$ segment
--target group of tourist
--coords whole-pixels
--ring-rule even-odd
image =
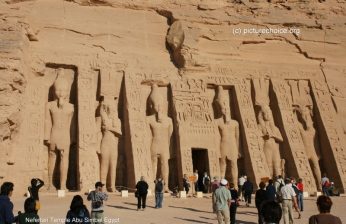
[[[279,175],[274,185],[273,180],[269,180],[267,187],[263,181],[259,185],[260,189],[256,191],[255,198],[255,202],[258,213],[258,223],[279,223],[283,216],[284,224],[293,224],[293,208],[299,213],[298,220],[301,216],[300,211],[304,211],[303,198],[303,193],[304,187],[300,178],[297,183],[294,178],[283,178]],[[212,206],[213,212],[217,214],[218,223],[235,223],[236,212],[239,205],[239,201],[245,201],[248,208],[251,203],[251,195],[253,191],[253,185],[248,177],[242,175],[239,180],[238,191],[235,188],[234,183],[230,183],[225,179],[220,180],[216,175],[212,183],[205,180],[211,178],[204,172],[203,182],[209,187],[210,185],[212,196]],[[24,207],[25,213],[19,213],[17,217],[13,215],[13,205],[10,200],[14,186],[12,182],[6,182],[2,184],[0,198],[0,224],[19,223],[29,223],[38,224],[40,220],[37,213],[40,208],[40,204],[38,192],[40,188],[45,184],[41,179],[32,179],[29,189],[30,197],[25,200]],[[84,224],[88,223],[103,224],[104,216],[103,214],[104,210],[103,201],[108,201],[108,194],[103,192],[104,183],[100,182],[95,182],[95,189],[88,194],[87,200],[91,202],[91,214],[83,202],[83,198],[79,195],[74,196],[66,216],[66,223],[77,223]],[[319,196],[317,200],[318,215],[311,216],[309,220],[309,224],[319,223],[320,224],[329,223],[342,224],[341,220],[337,217],[330,214],[330,210],[333,203],[328,194],[328,189],[323,190],[324,195]],[[146,210],[146,200],[149,186],[143,175],[136,185],[136,189],[135,196],[138,198],[137,211]],[[162,208],[163,196],[165,189],[165,183],[161,175],[154,181],[155,187],[155,209]],[[186,173],[183,179],[184,187],[188,192],[190,188]],[[330,182],[325,174],[321,181],[322,189]]]
[[[281,175],[278,175],[275,185],[271,178],[267,187],[263,181],[259,185],[260,189],[256,191],[255,198],[255,202],[258,213],[258,223],[279,223],[283,216],[284,224],[293,224],[293,208],[298,212],[298,219],[301,219],[301,213],[304,209],[303,196],[304,186],[300,177],[297,182],[294,178],[287,178],[283,179]],[[213,212],[217,213],[218,223],[235,223],[235,217],[237,208],[239,205],[239,201],[245,201],[248,208],[251,203],[251,195],[253,191],[253,185],[249,179],[244,174],[239,178],[238,193],[235,189],[233,183],[228,183],[227,179],[222,179],[219,183],[218,177],[214,177],[214,181],[211,186],[212,192],[213,208]],[[325,190],[323,195],[319,196],[317,200],[317,207],[320,214],[310,217],[309,224],[320,223],[335,223],[340,224],[341,220],[337,217],[331,215],[330,211],[332,204],[331,200]],[[325,187],[325,182],[330,180],[321,179],[321,185]]]

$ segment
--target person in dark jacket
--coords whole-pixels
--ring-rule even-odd
[[[242,191],[243,189],[246,205],[248,208],[250,203],[251,205],[251,195],[253,191],[253,186],[252,182],[251,182],[249,177],[248,177],[246,182],[244,184],[242,188]]]
[[[39,217],[35,212],[36,203],[35,199],[31,198],[27,198],[25,201],[24,206],[25,213],[21,214],[19,214],[18,218],[19,222],[17,223],[22,224],[28,224],[26,223],[35,224],[39,224],[40,222]]]
[[[271,179],[270,178],[269,183],[266,188],[267,195],[268,199],[275,200],[276,200],[276,189],[274,185],[273,184],[273,180]]]
[[[185,188],[186,194],[187,195],[189,191],[190,186],[189,188],[189,186],[187,174],[184,174],[183,181],[183,187]]]
[[[13,204],[10,200],[10,198],[12,195],[14,184],[11,182],[4,182],[1,187],[0,200],[0,224],[8,224],[16,222],[18,217],[16,216],[15,218],[13,215]]]
[[[44,187],[44,183],[41,179],[37,178],[36,179],[32,179],[31,182],[31,187],[28,188],[30,189],[28,189],[31,195],[30,194],[31,198],[32,198],[37,202],[35,203],[40,203],[39,200],[39,193],[38,195],[39,190],[43,185]],[[39,213],[38,212],[38,210],[36,210],[37,206],[35,206],[35,214]]]
[[[236,189],[235,191],[235,186],[232,182],[229,186],[230,186],[231,199],[230,212],[230,218],[231,222],[229,223],[233,224],[237,223],[235,222],[235,218],[237,207],[238,205],[239,207],[238,197],[238,193]]]
[[[148,192],[148,185],[146,181],[144,176],[141,176],[141,180],[136,184],[136,188],[138,192],[138,199],[137,210],[138,212],[141,208],[142,206],[142,210],[143,212],[146,208],[146,199]]]
[[[89,212],[87,208],[84,204],[83,202],[83,198],[79,195],[75,195],[72,200],[70,207],[70,209],[67,214],[66,217],[65,224],[70,224],[74,223],[83,224],[89,224],[90,222],[90,216]]]
[[[255,197],[255,201],[256,207],[258,211],[258,223],[261,224],[263,223],[263,221],[261,213],[261,209],[262,203],[268,199],[266,190],[264,190],[265,186],[265,183],[261,181],[259,185],[260,189],[256,191]]]

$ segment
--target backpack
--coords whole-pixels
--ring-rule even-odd
[[[162,192],[163,188],[163,185],[162,180],[158,180],[155,187],[156,192]]]
[[[207,175],[207,177],[205,177],[204,182],[206,185],[210,184],[210,179]]]
[[[279,186],[278,190],[280,191],[281,189],[284,185],[282,182],[281,180],[281,182],[277,181],[280,185]]]
[[[330,185],[327,179],[324,183],[325,188],[326,187],[329,187]]]

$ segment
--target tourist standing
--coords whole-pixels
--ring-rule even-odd
[[[211,185],[212,199],[212,205],[213,213],[216,213],[216,210],[214,202],[214,194],[216,190],[217,189],[218,189],[220,185],[219,178],[220,177],[216,176],[213,178],[214,180]]]
[[[244,195],[247,208],[248,206],[249,208],[249,204],[251,204],[251,195],[253,191],[253,185],[251,181],[250,182],[250,178],[247,178],[246,182],[243,185],[242,190],[244,191]]]
[[[87,200],[92,202],[91,205],[92,208],[91,213],[91,224],[104,224],[104,213],[103,208],[104,210],[103,201],[108,201],[108,196],[107,194],[102,192],[102,189],[104,185],[100,182],[96,182],[98,183],[95,183],[95,190],[90,192],[87,198]]]
[[[138,202],[137,206],[137,210],[138,212],[141,208],[142,206],[142,211],[145,211],[146,207],[146,199],[148,192],[148,185],[146,181],[144,175],[143,177],[142,175],[140,180],[136,185],[136,186],[138,197],[137,196]]]
[[[245,180],[244,175],[240,175],[242,176],[238,179],[238,193],[239,199],[240,201],[244,201],[243,190],[242,192],[243,183],[244,185],[246,178]]]
[[[8,224],[16,222],[17,218],[17,215],[15,218],[13,215],[13,204],[10,200],[11,195],[12,196],[14,185],[12,182],[4,182],[1,187],[0,200],[0,224]]]
[[[333,203],[330,197],[325,195],[320,195],[317,199],[317,206],[319,213],[318,215],[314,215],[309,218],[309,224],[342,224],[340,218],[330,214],[331,206],[332,208]]]
[[[214,198],[213,202],[215,205],[216,210],[217,214],[218,224],[222,224],[224,223],[229,224],[230,222],[230,213],[231,195],[230,191],[226,188],[227,183],[228,183],[226,179],[222,179],[220,182],[220,187],[216,190],[214,194]]]
[[[235,219],[237,207],[239,206],[238,198],[238,194],[236,189],[235,191],[235,186],[232,182],[229,186],[230,186],[231,199],[230,212],[230,218],[231,224],[235,224]]]
[[[204,192],[205,193],[210,193],[210,178],[207,174],[207,172],[204,172],[203,180]]]
[[[157,209],[162,208],[163,197],[164,193],[164,187],[165,183],[161,175],[160,175],[158,179],[154,181],[155,185],[155,208]]]
[[[301,210],[299,211],[303,211],[304,210],[304,206],[303,197],[304,186],[302,182],[302,178],[298,178],[298,181],[296,185],[298,190],[297,200],[299,209]]]
[[[294,191],[294,190],[291,185],[291,180],[288,178],[286,178],[285,181],[285,186],[281,187],[280,194],[280,195],[282,199],[282,208],[283,212],[284,224],[293,224],[293,217],[292,202],[293,200],[293,205],[296,205],[297,204],[296,199],[296,194]]]
[[[263,223],[262,219],[261,210],[261,206],[264,201],[268,199],[266,190],[264,190],[265,186],[265,183],[261,181],[259,185],[260,189],[256,191],[255,197],[255,201],[256,207],[258,211],[258,223],[261,224]]]
[[[322,187],[322,193],[325,195],[329,196],[329,192],[328,189],[329,191],[330,182],[325,173],[324,173],[320,183],[321,183]]]
[[[39,209],[40,209],[39,193],[39,189],[43,186],[44,186],[44,182],[41,179],[37,178],[31,180],[31,187],[28,188],[28,189],[30,193],[30,197],[34,199],[36,204],[35,209],[35,214],[37,214]]]
[[[186,192],[186,194],[188,194],[190,186],[190,184],[188,182],[188,178],[187,174],[184,174],[183,181],[183,186]]]
[[[270,178],[269,183],[266,188],[267,195],[268,199],[273,200],[277,199],[276,198],[276,189],[274,185],[273,184],[273,180],[271,179]]]
[[[196,182],[194,183],[195,187],[195,192],[198,192],[199,190],[199,179],[198,170],[196,169],[194,173],[194,176],[196,176]]]
[[[75,195],[72,200],[71,202],[70,209],[67,213],[66,217],[66,221],[65,224],[90,224],[90,216],[89,212],[87,208],[84,204],[83,202],[83,198],[79,195]]]

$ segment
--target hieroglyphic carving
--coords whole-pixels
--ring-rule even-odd
[[[333,175],[333,180],[335,184],[338,188],[346,189],[346,172],[345,174],[346,166],[346,155],[344,149],[345,141],[343,135],[341,124],[334,119],[336,116],[336,112],[333,106],[326,83],[320,80],[312,80],[310,81],[312,91],[317,108],[321,117],[321,120],[329,142],[328,144],[333,152],[329,152],[334,156],[329,156],[329,161],[325,161],[327,162],[336,164],[337,171],[329,172],[329,175]]]
[[[30,81],[26,89],[26,105],[25,112],[26,114],[24,124],[27,128],[26,132],[26,149],[22,152],[24,153],[23,157],[28,158],[32,161],[37,161],[37,164],[32,164],[27,166],[26,169],[29,171],[36,171],[43,170],[44,158],[42,155],[43,153],[43,144],[44,122],[44,82],[43,78],[37,78]],[[35,159],[31,158],[36,155]]]
[[[249,160],[252,165],[252,169],[250,174],[252,180],[256,181],[258,185],[260,178],[269,176],[269,171],[265,157],[263,151],[263,147],[260,143],[260,141],[257,130],[257,122],[255,116],[253,105],[251,99],[251,87],[250,80],[245,79],[241,81],[241,84],[235,85],[235,90],[238,102],[239,102],[239,107],[241,118],[243,125],[245,135],[243,137],[245,141],[244,149],[248,149],[248,156],[245,157],[245,160]]]
[[[286,141],[289,146],[290,150],[283,153],[285,155],[291,154],[290,158],[294,158],[292,162],[296,165],[294,166],[290,166],[291,174],[296,175],[300,177],[304,180],[306,191],[316,191],[316,183],[314,180],[313,175],[304,146],[298,125],[297,120],[293,115],[293,105],[290,85],[284,80],[273,79],[271,80],[273,87],[273,89],[277,99],[281,117],[284,129],[286,133],[287,139]],[[295,101],[298,98],[293,98]]]
[[[174,115],[175,114],[177,126],[176,135],[178,136],[179,140],[178,150],[180,150],[180,164],[179,171],[183,174],[192,174],[194,168],[192,164],[192,148],[198,148],[205,149],[208,151],[209,167],[205,168],[209,171],[211,176],[219,176],[219,154],[215,146],[220,143],[214,142],[218,135],[217,127],[214,123],[213,106],[212,108],[213,96],[207,92],[207,83],[205,77],[201,76],[192,76],[186,76],[181,80],[179,80],[171,84],[172,88]]]
[[[79,160],[80,188],[83,189],[88,189],[93,187],[96,180],[100,180],[99,171],[99,167],[98,158],[96,153],[98,149],[95,148],[95,144],[98,138],[97,135],[95,119],[95,112],[96,108],[95,106],[96,96],[94,84],[94,74],[96,71],[85,68],[79,68],[78,71],[77,83],[78,89],[78,122],[79,130],[78,128],[79,138]]]
[[[127,144],[127,159],[133,159],[134,176],[128,179],[129,186],[134,186],[141,176],[145,176],[148,182],[152,182],[153,178],[150,151],[150,144],[146,127],[146,109],[144,106],[147,102],[143,102],[141,89],[142,87],[141,83],[145,80],[146,73],[134,71],[125,72],[126,109],[127,111],[129,126],[124,128],[127,128],[127,136],[124,137],[128,139],[129,146]]]

